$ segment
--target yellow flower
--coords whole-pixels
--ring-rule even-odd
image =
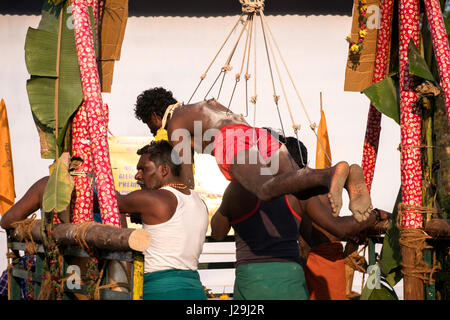
[[[165,128],[160,128],[157,132],[156,136],[155,137],[155,141],[157,141],[164,140],[169,141],[168,136],[167,130],[163,129]]]
[[[219,300],[229,300],[229,296],[226,294],[222,294],[219,298]]]
[[[368,8],[368,7],[369,6],[365,5],[361,7],[361,11],[364,12],[366,12]]]
[[[362,38],[366,37],[367,35],[367,30],[360,30],[359,33],[359,37]]]
[[[359,46],[355,44],[353,44],[350,48],[351,51],[355,53],[357,53],[359,50]]]

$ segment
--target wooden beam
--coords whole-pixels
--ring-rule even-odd
[[[143,252],[149,247],[151,240],[151,236],[146,230],[129,228],[119,228],[114,226],[95,223],[82,224],[64,223],[54,225],[53,235],[58,245],[80,245],[76,238],[84,240],[89,247],[93,247],[104,250],[119,251],[127,251],[131,250]],[[42,237],[40,231],[40,220],[35,220],[31,229],[31,234],[35,242],[42,242]],[[25,241],[22,226],[17,226],[12,234],[14,238],[20,241]]]

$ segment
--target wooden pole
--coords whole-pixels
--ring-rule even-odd
[[[429,235],[435,239],[450,239],[450,220],[438,218],[434,218],[429,220],[423,230]],[[368,236],[378,236],[386,233],[388,227],[388,223],[381,222],[368,229]],[[346,240],[345,238],[341,240]]]
[[[127,251],[131,250],[143,252],[149,247],[151,240],[150,234],[146,230],[129,228],[119,228],[114,226],[95,223],[80,224],[66,223],[62,223],[53,225],[52,235],[58,245],[79,245],[80,241],[85,242],[87,246],[105,250],[116,251]],[[35,242],[42,242],[42,236],[40,230],[40,220],[35,220],[31,229],[31,234]],[[24,241],[24,231],[20,225],[13,231],[13,237],[20,241]]]

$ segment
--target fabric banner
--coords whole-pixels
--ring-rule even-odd
[[[399,22],[400,30],[399,62],[400,76],[400,87],[401,133],[401,174],[402,196],[403,202],[412,206],[422,206],[422,181],[421,158],[420,146],[421,144],[421,111],[417,101],[417,95],[413,86],[412,77],[409,72],[408,53],[408,46],[411,38],[419,48],[419,27],[420,19],[419,12],[420,4],[419,0],[400,0],[399,4],[400,16]],[[412,212],[405,212],[402,217],[401,226],[404,228],[421,228],[423,225],[423,215]]]
[[[113,79],[114,64],[116,60],[120,60],[121,51],[128,15],[128,0],[107,0],[104,4],[102,15],[102,19],[99,33],[100,41],[100,52],[99,71],[101,79],[102,92],[111,92],[111,88]]]
[[[113,181],[107,137],[107,113],[102,103],[101,90],[97,67],[93,37],[90,24],[87,3],[80,0],[72,0],[72,11],[74,23],[75,40],[76,44],[78,61],[81,77],[85,104],[89,127],[89,132],[94,168],[96,188],[98,196],[100,209],[103,223],[118,226],[120,226],[120,218],[115,191],[113,187]]]
[[[355,53],[349,48],[348,58],[345,73],[344,91],[361,92],[372,84],[376,51],[376,46],[380,15],[380,0],[354,0],[353,13],[353,18],[350,37],[353,42],[358,43],[360,40],[363,46],[360,52]],[[366,31],[361,39],[360,33],[363,29]],[[362,23],[363,18],[367,18],[366,23]]]
[[[9,127],[6,106],[3,98],[0,102],[0,172],[0,215],[3,215],[11,208],[14,203],[15,197],[14,177],[12,157]]]
[[[326,120],[324,111],[321,108],[321,116],[318,128],[318,134],[317,132],[318,139],[316,147],[316,169],[322,169],[331,167],[331,151],[328,134]]]
[[[380,21],[380,29],[378,33],[377,42],[376,60],[374,65],[373,84],[384,79],[388,71],[390,52],[390,48],[392,32],[393,7],[394,5],[393,0],[381,0],[380,9],[381,20]],[[371,103],[369,110],[363,149],[362,167],[364,172],[365,182],[370,193],[373,180],[378,151],[381,128],[381,121],[382,115]]]
[[[72,126],[72,153],[73,157],[80,157],[83,161],[79,167],[74,171],[75,175],[74,177],[75,199],[72,203],[73,204],[71,222],[74,223],[81,223],[95,220],[94,219],[93,204],[93,176],[94,166],[93,168],[92,154],[90,144],[88,128],[86,108],[84,102],[83,102],[73,119]]]

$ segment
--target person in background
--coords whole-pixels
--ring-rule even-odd
[[[150,246],[144,253],[144,300],[206,300],[206,296],[197,270],[199,257],[202,251],[208,225],[208,211],[206,205],[197,193],[186,186],[182,181],[180,175],[181,166],[174,163],[172,159],[172,147],[167,141],[155,141],[137,151],[140,156],[137,166],[137,173],[135,177],[141,189],[132,192],[125,195],[117,194],[118,203],[120,212],[140,216],[144,230],[150,233],[152,240]]]
[[[218,240],[222,240],[233,226],[236,242],[236,274],[234,290],[234,299],[239,300],[264,299],[292,299],[305,300],[310,298],[308,282],[301,264],[299,245],[299,232],[304,219],[308,219],[325,228],[338,237],[354,234],[365,228],[374,224],[378,219],[373,212],[365,222],[357,222],[353,216],[337,217],[333,215],[333,211],[328,201],[324,201],[318,196],[300,201],[292,195],[284,195],[269,201],[261,200],[237,182],[230,182],[224,193],[221,205],[211,219],[212,237]],[[307,161],[307,151],[303,144],[292,137],[285,138],[273,135],[285,144],[298,166],[302,167]],[[345,297],[345,274],[341,274],[344,285],[344,299]],[[302,151],[301,155],[298,149],[299,143]]]

